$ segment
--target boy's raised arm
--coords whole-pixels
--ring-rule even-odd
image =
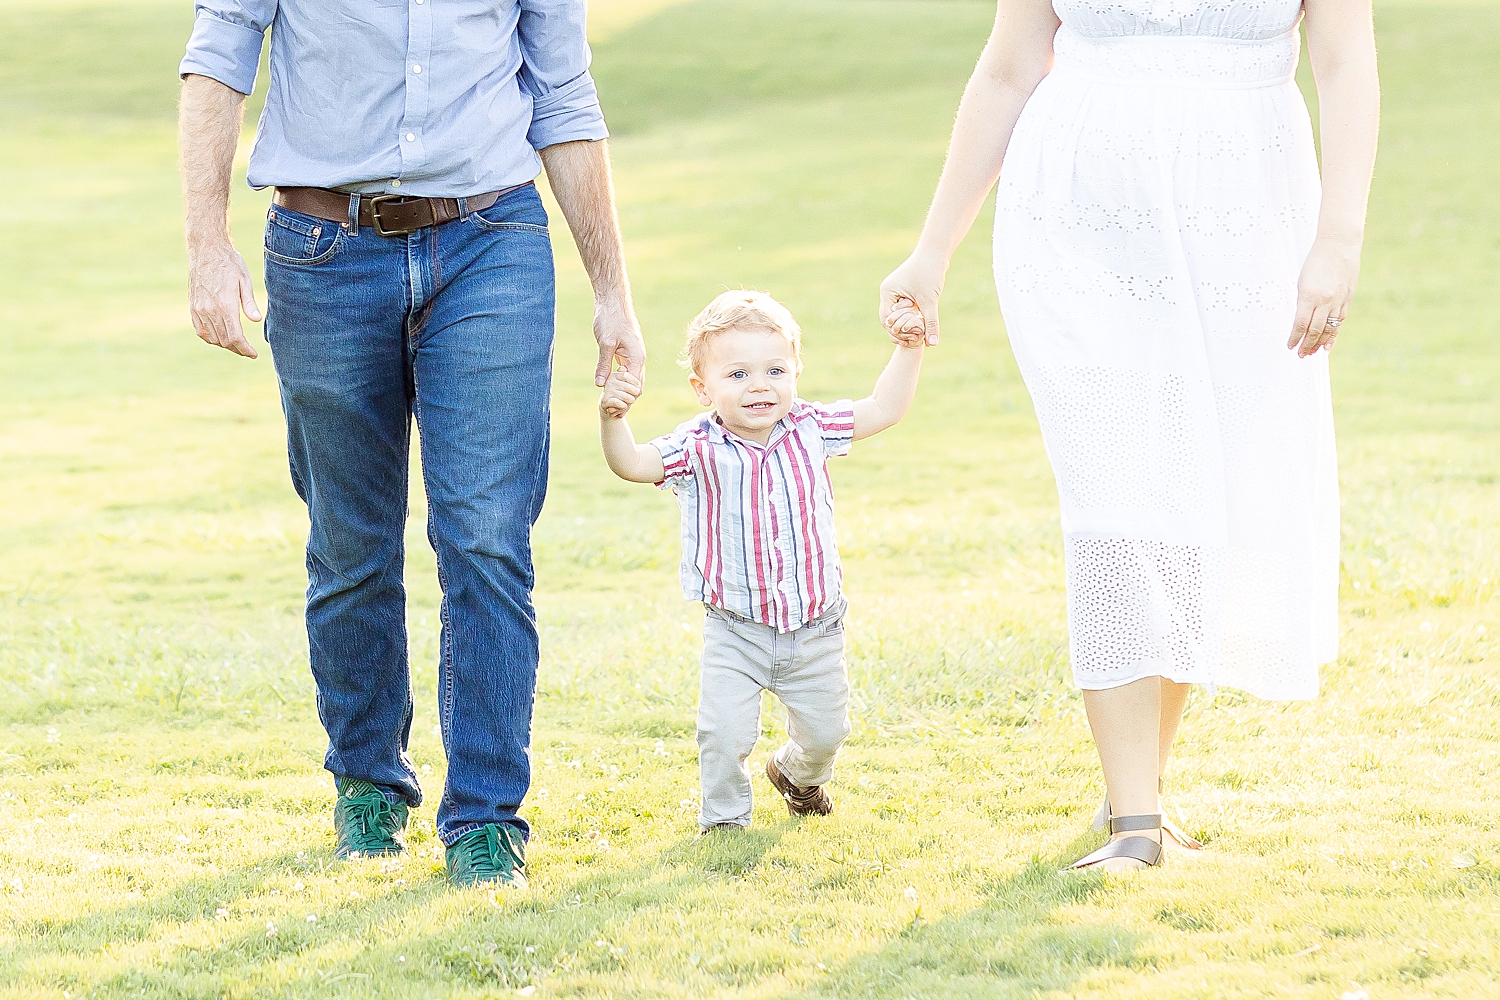
[[[664,474],[664,465],[660,452],[650,444],[637,444],[625,416],[641,392],[641,382],[624,368],[615,371],[608,377],[600,398],[601,442],[607,464],[616,475],[627,481],[654,484],[662,481]]]
[[[918,339],[915,346],[899,346],[879,378],[871,396],[853,402],[854,421],[853,440],[859,440],[874,435],[894,425],[904,417],[915,397],[925,345]]]

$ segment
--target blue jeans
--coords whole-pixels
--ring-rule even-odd
[[[292,482],[309,509],[307,628],[319,713],[330,740],[324,766],[336,776],[370,781],[414,806],[422,802],[418,778],[406,752],[413,715],[403,579],[411,420],[417,419],[429,529],[442,591],[438,705],[449,772],[436,823],[444,844],[487,823],[512,824],[526,837],[530,829],[516,813],[530,783],[529,740],[538,656],[530,533],[543,504],[547,475],[555,286],[546,212],[533,185],[506,194],[490,208],[433,228],[394,238],[272,207],[265,236],[266,336],[272,348],[286,418]]]

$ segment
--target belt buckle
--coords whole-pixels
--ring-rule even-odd
[[[391,203],[403,203],[408,200],[404,196],[388,194],[384,194],[370,198],[371,216],[374,228],[379,236],[390,237],[410,234],[424,227],[420,225],[400,228],[386,229],[380,213],[381,205]]]

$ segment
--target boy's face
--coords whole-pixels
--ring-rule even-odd
[[[774,425],[789,412],[797,392],[797,363],[791,342],[782,333],[757,330],[728,330],[712,336],[708,343],[701,372],[694,372],[689,379],[703,405],[713,407],[725,427],[740,437],[765,444]]]

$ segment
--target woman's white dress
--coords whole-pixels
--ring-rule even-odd
[[[1318,692],[1318,666],[1336,657],[1339,512],[1327,355],[1300,359],[1285,346],[1294,319],[1298,273],[1314,236],[1320,187],[1307,110],[1293,79],[1300,48],[1300,0],[1053,0],[1062,25],[1055,38],[1055,65],[1024,108],[1005,156],[996,200],[995,267],[1002,310],[1058,482],[1064,535],[1073,670],[1080,687],[1105,690],[1152,674],[1183,682],[1232,686],[1269,699],[1311,698]]]

